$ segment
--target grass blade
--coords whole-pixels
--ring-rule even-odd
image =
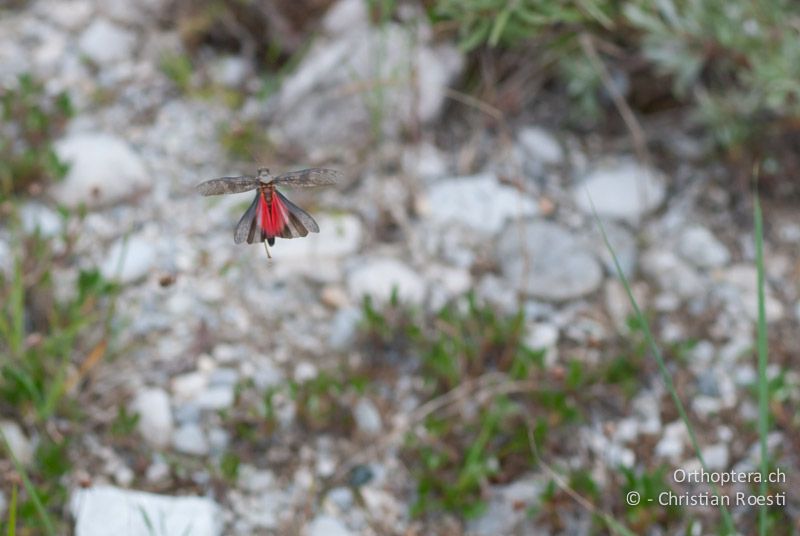
[[[25,469],[12,450],[11,446],[2,430],[0,430],[0,434],[8,454],[21,478],[24,486],[27,492],[30,496],[38,515],[44,527],[44,531],[48,536],[52,536],[56,534],[54,527],[33,484],[31,482]]]
[[[694,451],[704,471],[710,472],[701,451],[696,435],[684,406],[678,395],[660,349],[653,336],[648,322],[640,309],[631,289],[629,282],[624,274],[614,250],[611,245],[604,227],[596,211],[593,201],[587,192],[595,221],[601,231],[604,242],[613,260],[617,274],[625,289],[627,295],[651,352],[656,359],[662,379],[686,428]],[[720,509],[725,527],[726,534],[736,534],[731,516],[726,506],[720,502]],[[718,486],[712,484],[712,490],[717,497],[721,497]]]
[[[15,536],[16,532],[16,521],[17,499],[17,487],[15,484],[12,488],[12,493],[9,508],[8,528],[7,535],[10,536]]]
[[[758,311],[757,335],[758,373],[758,405],[759,411],[758,430],[760,446],[762,480],[759,492],[762,497],[767,496],[767,474],[769,470],[769,465],[767,441],[769,414],[769,395],[767,374],[768,348],[765,306],[765,294],[763,244],[763,229],[762,214],[758,194],[756,193],[754,203],[754,228],[756,252]],[[767,507],[762,505],[759,510],[759,536],[767,536]]]

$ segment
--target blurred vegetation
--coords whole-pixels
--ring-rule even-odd
[[[106,353],[111,310],[118,289],[116,285],[105,280],[95,268],[78,272],[73,288],[64,288],[64,281],[56,282],[55,270],[70,254],[75,237],[44,237],[37,231],[28,234],[23,230],[14,203],[8,203],[6,221],[11,226],[11,274],[0,274],[0,413],[19,424],[36,449],[32,464],[26,468],[14,467],[30,485],[20,489],[16,515],[24,527],[46,530],[52,522],[43,510],[57,511],[66,501],[67,487],[63,477],[72,466],[68,452],[72,434],[81,421],[81,411],[75,401],[78,389],[91,369]],[[54,242],[60,242],[65,250],[57,255],[53,248]],[[3,484],[4,491],[10,491],[10,481]],[[0,452],[5,450],[0,440]]]
[[[426,2],[433,22],[455,25],[463,48],[472,52],[494,48],[494,58],[519,49],[528,53],[513,69],[528,69],[548,76],[569,95],[578,108],[575,117],[595,119],[586,126],[595,126],[611,109],[608,93],[617,89],[637,112],[644,114],[682,107],[707,129],[734,165],[763,160],[765,173],[791,173],[797,169],[800,140],[800,3],[789,0],[575,0],[571,1],[537,0],[439,0]],[[603,64],[599,67],[588,54],[581,38],[595,49]],[[614,90],[603,83],[602,67],[611,72]],[[745,166],[743,173],[749,174],[752,166]]]
[[[73,111],[69,96],[63,92],[56,95],[49,95],[40,81],[27,74],[23,74],[18,79],[17,86],[0,89],[0,182],[0,200],[13,195],[40,193],[49,182],[62,178],[67,170],[67,165],[59,160],[52,146],[53,141],[62,133]]]

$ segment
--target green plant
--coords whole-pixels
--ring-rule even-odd
[[[228,154],[235,159],[265,161],[265,154],[271,150],[272,144],[263,126],[255,121],[246,121],[222,124],[219,129],[219,141]]]
[[[52,141],[63,132],[65,125],[73,113],[71,102],[67,94],[63,92],[51,97],[45,92],[43,84],[28,74],[19,76],[16,87],[0,89],[0,173],[0,198],[41,191],[48,182],[60,179],[66,174],[67,165],[60,161],[52,147]]]
[[[191,82],[193,71],[193,67],[191,59],[187,56],[182,54],[169,54],[162,57],[160,63],[160,67],[162,71],[176,86],[183,94],[189,93],[191,86]]]

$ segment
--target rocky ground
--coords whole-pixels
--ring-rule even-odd
[[[161,519],[166,534],[203,534],[462,534],[585,533],[592,518],[567,499],[561,516],[529,516],[551,476],[535,463],[506,483],[485,483],[486,510],[465,522],[455,514],[412,517],[409,509],[418,488],[402,452],[403,438],[427,397],[413,352],[386,361],[361,343],[365,295],[381,308],[393,299],[431,313],[472,291],[480,302],[508,315],[523,309],[527,344],[545,349],[548,371],[563,370],[573,358],[589,369],[610,360],[628,337],[631,308],[592,215],[591,199],[659,341],[670,349],[692,340],[681,355],[667,352],[680,392],[700,433],[705,460],[712,470],[748,470],[757,464],[754,335],[757,293],[750,211],[722,170],[704,163],[703,140],[645,123],[646,133],[664,147],[652,163],[642,164],[631,149],[554,130],[533,114],[507,121],[503,129],[481,129],[481,111],[447,99],[448,90],[466,65],[456,47],[438,42],[413,10],[404,22],[372,26],[358,0],[341,0],[324,17],[322,33],[278,90],[264,98],[255,68],[241,58],[208,51],[192,82],[218,90],[207,97],[179,90],[159,66],[163,55],[182,52],[176,31],[150,23],[160,2],[35,1],[0,17],[0,80],[7,84],[27,70],[44,79],[48,92],[68,91],[78,112],[55,149],[72,167],[42,200],[24,202],[23,223],[63,247],[55,204],[89,208],[85,218],[70,220],[77,233],[72,265],[57,270],[58,288],[68,294],[80,269],[98,266],[105,277],[123,284],[116,306],[110,358],[95,369],[80,397],[90,423],[71,447],[70,510],[78,535],[148,533],[146,520],[127,509],[134,502]],[[574,448],[547,453],[551,467],[585,468],[619,509],[623,493],[612,484],[620,468],[695,467],[698,463],[654,363],[648,362],[628,400],[618,405],[595,385],[583,421],[567,429]],[[765,199],[767,315],[772,333],[771,377],[780,385],[777,404],[788,411],[788,422],[776,422],[769,440],[775,460],[791,474],[798,466],[792,412],[798,398],[796,369],[800,224],[788,200]],[[195,183],[218,176],[251,173],[261,164],[278,171],[321,165],[341,170],[345,178],[337,187],[286,193],[317,218],[322,232],[299,240],[279,240],[268,261],[261,246],[235,246],[231,230],[250,200],[249,194],[206,199],[193,192]],[[305,426],[298,402],[280,388],[373,359],[393,370],[390,378],[375,375],[366,389],[343,388],[340,401],[353,423],[343,429]],[[248,158],[231,158],[219,133],[230,125],[258,124],[272,144]],[[244,417],[247,396],[262,397],[275,392],[272,429]],[[104,432],[121,405],[140,416],[128,441],[110,440]],[[31,459],[36,439],[17,422],[2,424],[23,459]],[[0,264],[10,272],[10,235],[0,230]],[[219,467],[234,452],[239,467],[232,478],[220,478]],[[236,91],[243,103],[234,109],[217,95]],[[398,81],[376,91],[369,82],[386,77]],[[798,498],[794,491],[786,516],[797,519]],[[81,475],[89,476],[91,487],[78,486]],[[740,508],[737,520],[754,513]]]

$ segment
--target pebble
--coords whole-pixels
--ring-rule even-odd
[[[59,158],[70,165],[66,177],[53,187],[53,196],[61,203],[73,209],[83,204],[90,208],[95,208],[124,200],[136,194],[150,189],[153,180],[139,155],[122,139],[103,133],[81,133],[71,135],[58,141],[54,147]]]
[[[561,145],[549,131],[539,127],[523,127],[518,134],[518,142],[524,153],[528,158],[537,163],[544,165],[553,166],[561,164],[564,158],[564,152]]]
[[[455,224],[474,231],[487,234],[495,234],[501,230],[508,219],[535,215],[537,211],[536,205],[532,199],[528,199],[516,188],[500,184],[494,175],[485,174],[475,176],[450,179],[437,182],[427,192],[425,202],[421,205],[421,210],[429,221],[440,226],[445,227]]]
[[[103,19],[95,19],[84,31],[79,40],[80,52],[97,65],[109,66],[131,58],[136,46],[136,35],[116,24]]]
[[[522,224],[521,229],[516,229],[503,235],[498,246],[498,258],[502,264],[504,274],[518,290],[533,297],[549,301],[566,301],[590,294],[600,287],[603,277],[602,270],[598,261],[577,237],[560,225],[548,221],[535,220]]]
[[[596,167],[573,189],[573,198],[577,205],[588,215],[592,215],[592,202],[599,217],[636,222],[662,204],[666,195],[666,180],[660,172],[630,161],[623,161]]]
[[[138,392],[131,405],[131,410],[139,414],[137,429],[146,442],[157,448],[165,448],[171,443],[174,425],[169,396],[165,391],[159,388],[148,388]]]
[[[204,456],[208,454],[210,449],[208,441],[204,432],[200,425],[193,423],[186,423],[177,428],[173,436],[173,446],[175,450],[181,453],[198,456]]]
[[[700,226],[694,226],[686,229],[681,233],[678,242],[678,251],[683,258],[697,267],[705,269],[719,267],[726,265],[730,260],[730,254],[728,250],[707,228]]]
[[[124,489],[108,486],[96,486],[88,489],[79,488],[73,494],[70,501],[70,507],[75,520],[75,536],[105,536],[111,534],[153,534],[153,526],[158,527],[159,534],[192,534],[192,536],[219,536],[222,532],[221,519],[219,506],[209,498],[185,496],[174,497]]]
[[[544,350],[544,363],[549,367],[554,365],[557,360],[557,344],[559,336],[559,332],[558,327],[550,323],[539,322],[529,324],[526,331],[525,344],[534,351]]]
[[[27,437],[22,429],[16,422],[8,420],[2,420],[0,423],[0,430],[5,438],[11,451],[16,459],[24,466],[30,465],[34,458],[35,449],[33,444]],[[6,445],[0,442],[0,449],[5,451]]]
[[[361,303],[366,296],[371,296],[376,304],[387,303],[395,291],[400,302],[416,305],[420,305],[425,297],[426,290],[424,281],[417,271],[413,270],[404,263],[391,257],[373,257],[365,260],[361,263],[347,275],[347,286],[351,297],[357,303]]]
[[[357,402],[353,410],[353,416],[358,430],[365,435],[377,435],[381,433],[382,429],[382,421],[380,413],[378,409],[370,399],[362,397]]]
[[[156,261],[156,253],[153,242],[141,234],[137,234],[122,238],[114,242],[107,252],[100,266],[100,273],[107,279],[123,283],[132,283],[144,278],[154,269]]]
[[[310,523],[307,529],[308,536],[351,536],[351,533],[341,521],[334,517],[327,515],[319,515]]]
[[[354,307],[350,307],[342,309],[336,313],[331,323],[330,335],[328,341],[331,348],[337,351],[343,351],[351,347],[355,341],[358,333],[359,324],[362,320],[362,315],[361,310]]]
[[[659,287],[669,294],[673,294],[683,299],[689,299],[704,293],[706,287],[700,275],[687,263],[672,252],[661,248],[653,248],[646,251],[641,260],[641,266],[644,274],[656,280]]]

